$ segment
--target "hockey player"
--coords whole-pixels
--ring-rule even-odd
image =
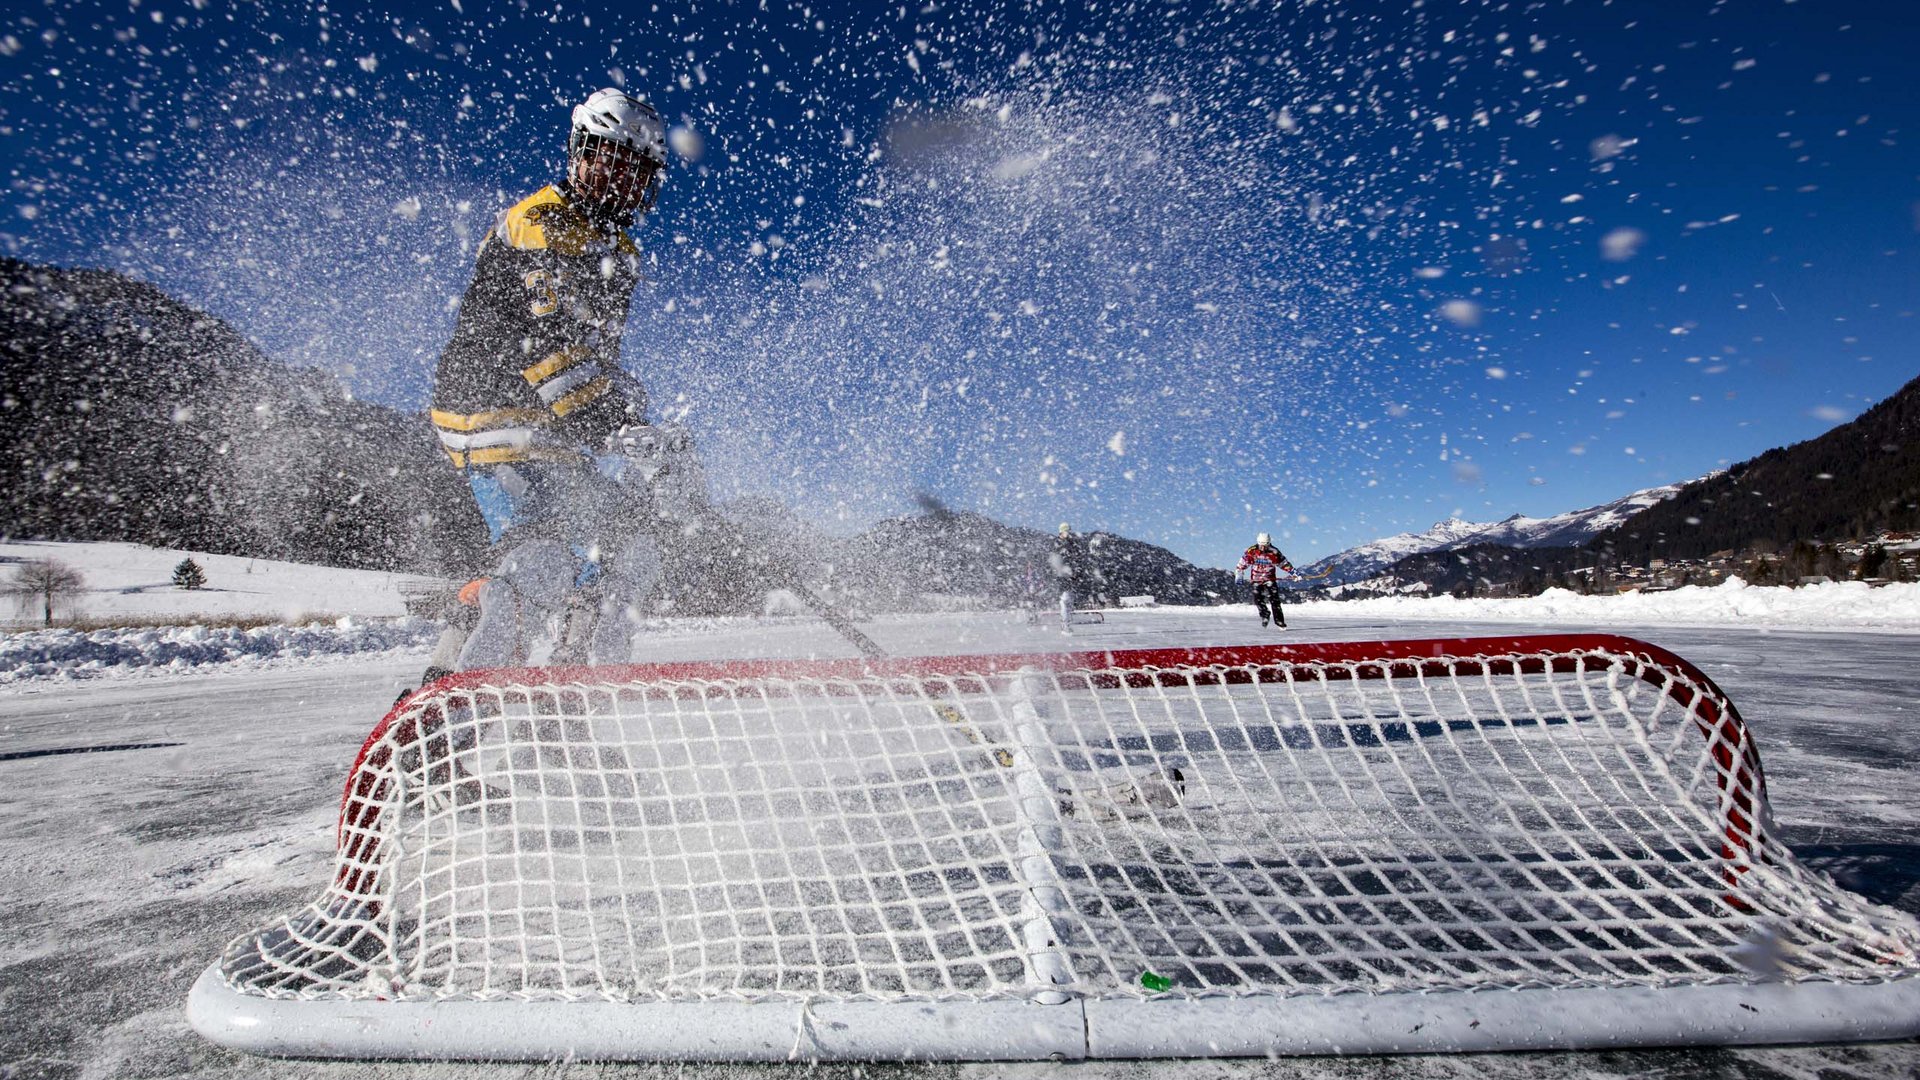
[[[1279,596],[1278,575],[1281,571],[1292,575],[1295,571],[1288,558],[1271,544],[1269,533],[1257,533],[1256,543],[1245,551],[1234,571],[1236,582],[1241,572],[1246,572],[1253,589],[1254,601],[1263,627],[1271,623],[1279,628],[1287,628]]]
[[[665,127],[653,107],[611,87],[597,91],[573,110],[564,177],[506,210],[482,239],[452,337],[440,359],[430,415],[451,462],[464,472],[491,533],[499,560],[480,592],[480,613],[456,663],[460,670],[524,662],[531,645],[578,595],[588,592],[601,598],[586,659],[602,663],[628,660],[632,608],[660,578],[660,490],[678,484],[704,488],[683,432],[648,425],[645,389],[619,367],[620,341],[640,272],[639,250],[626,230],[654,206],[666,168]]]
[[[1061,522],[1048,561],[1051,574],[1059,590],[1059,608],[1063,633],[1071,634],[1074,609],[1079,600],[1090,593],[1096,575],[1087,546],[1071,532],[1069,523]]]

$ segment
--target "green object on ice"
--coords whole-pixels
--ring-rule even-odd
[[[1140,980],[1142,986],[1152,991],[1163,992],[1171,989],[1173,985],[1173,979],[1149,971],[1143,971]]]

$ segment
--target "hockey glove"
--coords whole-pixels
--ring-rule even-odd
[[[610,456],[618,459],[612,472],[603,460],[602,471],[617,481],[645,490],[651,495],[656,513],[662,518],[688,525],[698,520],[708,505],[704,472],[693,451],[691,435],[683,426],[671,424],[625,426],[609,437]]]

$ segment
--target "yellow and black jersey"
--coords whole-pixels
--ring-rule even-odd
[[[549,185],[506,211],[482,239],[471,283],[461,302],[455,331],[440,360],[430,415],[450,456],[459,467],[541,459],[579,460],[581,446],[593,447],[622,424],[644,422],[647,402],[639,383],[619,369],[620,341],[639,274],[639,251],[622,227],[598,222],[572,203],[563,189]]]

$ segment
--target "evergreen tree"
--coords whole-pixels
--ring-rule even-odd
[[[1879,544],[1871,544],[1865,550],[1857,569],[1857,577],[1864,579],[1879,577],[1887,561],[1885,547]]]
[[[1818,548],[1817,572],[1833,580],[1840,580],[1846,577],[1846,564],[1844,555],[1838,546],[1833,544],[1821,544]]]
[[[189,590],[196,590],[205,586],[207,578],[204,571],[191,557],[183,560],[173,569],[172,584],[178,588]]]
[[[1804,577],[1814,575],[1817,567],[1817,550],[1814,544],[1806,540],[1796,540],[1788,547],[1781,564],[1781,585],[1797,585]]]

